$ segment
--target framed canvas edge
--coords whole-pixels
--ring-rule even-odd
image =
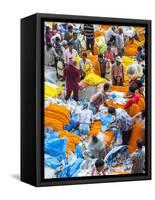
[[[151,95],[152,91],[151,84],[151,42],[152,39],[151,34],[151,27],[152,21],[150,20],[131,19],[117,18],[98,17],[86,16],[68,15],[54,14],[50,14],[36,13],[37,22],[36,41],[36,98],[36,114],[37,118],[36,123],[36,164],[37,162],[36,169],[36,186],[53,186],[84,184],[106,183],[111,182],[137,181],[144,180],[152,180],[152,157],[151,136],[152,129],[151,120],[152,116],[151,115]],[[72,179],[68,178],[64,180],[62,179],[43,179],[42,174],[42,167],[43,163],[41,151],[40,150],[44,148],[41,144],[41,122],[40,124],[42,118],[40,102],[41,102],[41,84],[43,80],[41,74],[41,37],[41,21],[45,19],[58,20],[65,19],[66,21],[71,20],[77,20],[91,21],[95,21],[99,23],[104,22],[122,23],[143,25],[147,27],[148,32],[147,37],[147,46],[148,44],[147,52],[148,50],[147,57],[147,61],[150,68],[147,69],[148,75],[149,76],[147,85],[147,89],[149,94],[147,114],[148,123],[146,129],[148,128],[148,140],[147,144],[148,150],[148,164],[147,162],[148,173],[143,175],[131,175],[129,176],[123,175],[115,177],[113,176],[107,178],[103,177],[104,178],[99,178],[93,177],[91,180],[87,177]]]

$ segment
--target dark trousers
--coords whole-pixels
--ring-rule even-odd
[[[123,135],[122,133],[123,139],[122,137],[123,141],[123,145],[128,145],[131,135],[132,130],[127,130],[129,131],[123,131]]]
[[[86,42],[86,46],[87,50],[91,50],[93,55],[94,53],[93,54],[94,43],[94,39],[87,39]]]
[[[65,100],[68,100],[70,98],[72,91],[73,93],[73,99],[76,101],[78,101],[78,86],[71,86],[73,87],[66,86],[66,95]]]
[[[117,86],[123,86],[123,82],[122,78],[120,78],[120,82],[117,81],[117,78],[113,78],[113,85],[117,85],[115,86],[119,85]]]

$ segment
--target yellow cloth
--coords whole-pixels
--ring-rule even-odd
[[[90,73],[85,77],[84,82],[89,85],[91,86],[95,86],[101,83],[103,83],[107,82],[107,80],[103,78],[102,78],[94,73],[92,73],[94,72]]]
[[[46,82],[45,81],[44,88],[45,92],[44,93],[44,97],[47,98],[49,97],[56,98],[58,97],[58,95],[62,94],[63,90],[61,86],[57,86],[53,84]]]

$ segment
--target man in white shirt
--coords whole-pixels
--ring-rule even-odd
[[[93,117],[93,113],[92,111],[88,109],[88,104],[84,104],[83,106],[83,110],[80,112],[78,116],[79,126],[80,135],[83,137],[84,135],[84,137],[88,135],[90,131],[90,125]]]
[[[72,48],[74,47],[73,46],[72,42],[68,42],[68,47],[65,52],[64,61],[64,63],[68,65],[69,63],[69,59],[72,59],[73,62],[75,62],[76,57],[78,54],[76,50]]]

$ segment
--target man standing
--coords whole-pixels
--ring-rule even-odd
[[[73,58],[72,59],[73,63],[74,62],[76,57],[78,54],[76,50],[74,49],[73,48],[73,43],[72,42],[68,42],[68,48],[66,49],[64,59],[64,63],[68,65],[69,63],[69,59]]]
[[[80,40],[79,41],[78,36],[76,32],[74,32],[73,35],[73,39],[70,40],[71,43],[72,41],[73,47],[78,53],[79,55],[80,53],[82,48]]]
[[[69,60],[69,64],[67,66],[64,70],[64,77],[66,81],[66,95],[65,100],[67,100],[70,98],[72,91],[73,93],[73,99],[76,101],[78,101],[78,88],[79,88],[78,84],[80,77],[80,73],[78,69],[75,65],[71,57]]]
[[[123,86],[124,78],[124,71],[123,66],[122,62],[121,64],[122,60],[120,56],[117,56],[116,59],[116,64],[115,62],[112,66],[111,73],[112,84],[115,85]]]
[[[91,50],[93,55],[94,40],[94,26],[91,24],[84,24],[84,33],[86,37],[86,46],[87,50]]]
[[[117,35],[116,38],[116,44],[118,52],[119,57],[120,56],[123,56],[124,54],[124,40],[123,29],[121,28],[120,27]]]
[[[84,52],[82,55],[82,57],[79,62],[78,65],[80,69],[81,75],[81,80],[84,79],[85,75],[89,74],[92,68],[92,65],[89,59],[87,59],[87,53]]]
[[[142,140],[138,140],[137,143],[137,148],[135,152],[131,154],[131,159],[133,163],[132,170],[132,172],[130,173],[134,174],[138,174],[143,173],[145,160],[145,151],[143,149],[143,142]]]

